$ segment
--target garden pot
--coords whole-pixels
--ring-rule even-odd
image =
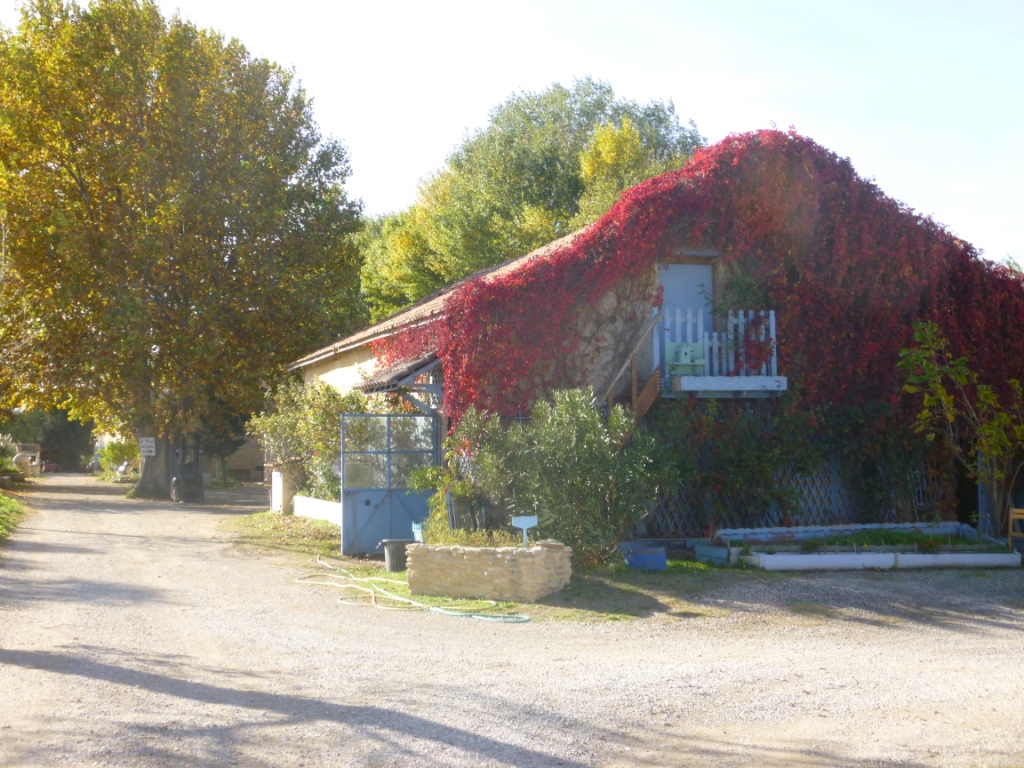
[[[400,572],[406,570],[406,547],[417,542],[412,540],[383,539],[380,544],[384,547],[386,570],[390,572]]]
[[[638,546],[634,547],[623,547],[626,562],[629,567],[648,570],[667,570],[667,559],[665,547]]]

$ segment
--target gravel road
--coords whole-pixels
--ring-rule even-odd
[[[237,544],[217,527],[221,520],[265,507],[263,493],[213,495],[206,506],[186,506],[124,500],[116,488],[71,475],[50,477],[23,499],[37,511],[0,550],[0,766],[1024,766],[1024,573],[959,571],[908,573],[805,574],[768,579],[697,598],[700,610],[665,612],[640,620],[592,624],[544,621],[504,624],[340,605],[337,591],[295,583],[312,569],[308,561]]]

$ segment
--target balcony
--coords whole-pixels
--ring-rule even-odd
[[[787,378],[778,374],[777,343],[774,311],[750,310],[731,311],[720,321],[725,330],[719,332],[704,328],[704,311],[692,308],[662,307],[654,345],[654,365],[662,371],[662,395],[669,398],[678,396],[753,398],[777,396],[788,388]]]

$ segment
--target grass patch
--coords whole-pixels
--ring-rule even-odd
[[[387,572],[381,560],[357,560],[340,556],[340,527],[331,523],[302,517],[286,516],[268,511],[226,521],[223,527],[236,533],[241,542],[262,548],[321,557],[334,567],[343,569],[358,579],[369,579],[380,588],[401,598],[412,599],[431,607],[468,613],[478,612],[494,615],[505,615],[519,612],[521,606],[511,603],[499,603],[495,606],[489,601],[470,600],[410,595],[406,572]],[[336,578],[342,574],[324,567],[310,570],[306,578],[334,586],[345,602],[372,605],[374,598],[368,593],[349,588],[337,588],[342,583],[367,587],[368,584]],[[383,607],[402,609],[402,603],[395,601],[389,601],[381,594],[374,599]]]
[[[15,499],[0,491],[0,540],[7,538],[15,529],[20,521],[26,516],[27,510]]]
[[[538,604],[527,608],[529,615],[551,620],[600,621],[625,621],[660,616],[670,619],[708,618],[726,615],[728,611],[708,604],[711,600],[704,600],[740,582],[759,583],[779,580],[779,574],[767,571],[717,567],[690,560],[669,559],[667,571],[646,571],[617,564],[574,571],[572,582],[566,589],[545,598]]]
[[[228,520],[224,526],[238,535],[240,541],[265,549],[320,557],[359,578],[373,579],[382,589],[404,598],[410,598],[432,607],[469,612],[478,611],[493,614],[521,613],[535,620],[597,622],[625,622],[651,617],[679,620],[706,618],[726,615],[728,611],[711,604],[713,596],[740,583],[757,584],[776,581],[786,576],[757,569],[724,568],[681,559],[668,560],[668,571],[645,571],[618,564],[596,568],[576,569],[569,587],[534,604],[500,603],[492,609],[487,602],[409,595],[407,573],[387,573],[381,559],[353,559],[340,556],[340,528],[329,523],[268,512]],[[357,589],[337,589],[344,602],[371,603],[370,595],[359,596]],[[326,575],[336,572],[313,565],[307,575],[317,581],[342,583]]]
[[[921,533],[912,531],[885,529],[875,529],[802,540],[792,543],[799,551],[806,554],[845,551],[854,551],[864,548],[875,548],[882,551],[905,551],[925,553],[934,553],[945,551],[995,552],[1000,553],[1008,550],[1000,543],[992,544],[976,538],[969,538],[956,535],[944,535],[936,536],[929,532]],[[773,554],[776,548],[769,546],[757,548],[768,554]]]
[[[316,556],[337,557],[340,551],[340,527],[324,521],[275,513],[268,511],[229,520],[223,525],[226,529],[234,531],[242,542],[263,548]]]
[[[476,614],[499,617],[520,613],[523,606],[510,602],[453,598],[441,596],[412,595],[408,588],[407,572],[387,572],[380,563],[355,564],[342,560],[330,564],[351,574],[356,579],[346,579],[344,573],[326,568],[312,572],[306,578],[322,584],[327,584],[339,590],[341,601],[348,604],[363,605],[375,605],[386,609],[405,610],[423,609],[403,602],[408,599],[430,608],[466,614]],[[392,599],[389,595],[399,599]]]

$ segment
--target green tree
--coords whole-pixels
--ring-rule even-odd
[[[5,419],[0,416],[0,433],[10,433],[17,443],[37,443],[41,445],[42,459],[56,463],[62,472],[75,472],[84,470],[92,459],[93,449],[93,424],[78,422],[69,418],[65,411],[58,409],[48,409],[13,413]]]
[[[647,143],[631,118],[627,116],[618,124],[610,122],[597,128],[580,156],[580,174],[584,187],[578,203],[578,213],[572,219],[573,227],[582,227],[598,218],[614,205],[622,191],[682,164],[687,155],[674,153],[670,147]],[[689,146],[675,148],[678,153],[690,151]]]
[[[1002,401],[993,387],[979,382],[977,371],[971,370],[967,356],[955,357],[937,324],[922,322],[914,326],[914,346],[900,352],[899,367],[907,378],[904,392],[920,398],[920,408],[915,419],[915,430],[932,440],[938,437],[946,441],[955,458],[990,491],[994,509],[993,532],[1005,531],[1015,482],[1024,464],[1024,394],[1019,380],[1006,381],[1007,397]]]
[[[366,413],[370,404],[363,394],[355,390],[344,395],[329,385],[319,382],[307,385],[295,380],[290,380],[279,386],[268,399],[266,410],[252,418],[247,426],[248,433],[257,439],[270,457],[277,461],[299,463],[305,476],[306,489],[314,498],[336,501],[340,498],[340,417],[342,413]]]
[[[624,188],[681,163],[704,142],[693,125],[681,126],[673,105],[656,102],[645,105],[617,98],[608,84],[584,78],[568,88],[556,84],[542,93],[518,93],[492,112],[488,126],[467,138],[439,171],[424,182],[415,203],[407,210],[378,222],[362,275],[364,293],[377,319],[468,274],[526,253],[601,216]]]
[[[204,424],[258,408],[266,381],[312,345],[352,330],[361,319],[358,297],[358,256],[351,238],[358,225],[359,207],[346,198],[343,184],[349,172],[346,154],[337,142],[322,139],[313,120],[310,103],[290,72],[250,55],[240,43],[197,28],[176,16],[165,20],[152,0],[97,0],[86,9],[69,0],[33,0],[25,6],[17,32],[0,34],[0,187],[7,234],[4,290],[0,292],[0,312],[8,321],[0,335],[0,366],[23,398],[44,404],[67,403],[73,415],[95,418],[102,429],[157,438],[157,455],[145,462],[137,493],[162,497],[169,493],[170,439],[181,432],[202,432]]]

